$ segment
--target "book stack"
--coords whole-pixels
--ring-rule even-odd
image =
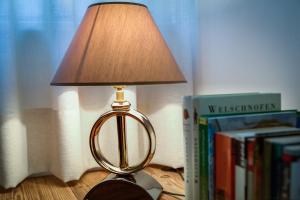
[[[185,145],[185,188],[187,200],[237,200],[300,199],[300,183],[297,178],[300,178],[300,140],[299,115],[296,110],[281,111],[281,95],[278,93],[246,93],[244,94],[210,95],[196,96],[186,96],[183,100],[183,117]]]

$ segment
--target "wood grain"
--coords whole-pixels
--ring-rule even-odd
[[[153,168],[154,167],[148,167],[150,168],[146,168],[145,171],[152,176],[159,182],[160,182],[163,187],[164,191],[172,192],[175,193],[184,194],[184,188],[183,181],[179,174],[171,171],[167,171],[163,170],[162,169],[157,167]],[[176,198],[169,195],[163,194],[161,198],[161,200],[165,200],[185,199],[181,197],[178,197]]]
[[[53,176],[46,176],[42,177],[28,178],[20,184],[16,188],[5,190],[0,187],[0,200],[37,200],[41,199],[46,200],[82,200],[88,191],[94,186],[103,180],[109,173],[104,171],[95,171],[93,172],[89,172],[84,174],[79,181],[75,181],[64,183],[55,177]],[[184,192],[183,181],[178,173],[171,171],[166,171],[161,169],[161,167],[156,166],[146,168],[145,171],[152,176],[161,183],[165,191],[183,194]],[[181,197],[180,198],[171,196],[169,195],[163,194],[159,200],[170,200],[185,199]]]

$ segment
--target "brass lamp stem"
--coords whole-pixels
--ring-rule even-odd
[[[119,148],[120,164],[120,168],[123,169],[127,168],[129,166],[128,163],[127,143],[126,138],[126,120],[124,115],[118,115],[116,116],[117,120],[118,140]],[[130,109],[130,103],[125,100],[124,95],[124,90],[125,86],[114,86],[114,87],[116,90],[116,98],[112,106],[113,110],[115,110],[126,111]]]
[[[120,168],[123,169],[127,168],[128,166],[128,155],[127,150],[126,133],[126,123],[125,116],[118,116],[117,114],[117,124],[118,136],[119,148],[120,164]]]

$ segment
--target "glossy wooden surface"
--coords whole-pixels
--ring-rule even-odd
[[[68,183],[64,183],[53,176],[38,177],[34,178],[29,178],[24,181],[17,187],[13,189],[5,190],[0,188],[0,200],[31,200],[35,199],[56,200],[82,200],[88,191],[106,177],[109,173],[102,171],[97,171],[95,172],[90,172],[83,175],[79,181],[73,181]],[[165,191],[173,192],[182,194],[184,192],[183,188],[183,181],[179,174],[175,172],[162,170],[160,167],[148,167],[146,170],[147,173],[151,175],[157,180],[161,183]],[[179,197],[174,197],[169,195],[163,194],[159,200],[175,200]],[[182,197],[178,199],[183,199]]]

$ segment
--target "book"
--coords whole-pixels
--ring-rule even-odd
[[[297,112],[297,127],[300,128],[300,112]]]
[[[287,175],[289,176],[287,184],[287,192],[288,194],[287,199],[291,199],[291,200],[295,199],[299,199],[300,195],[300,185],[299,181],[300,173],[300,145],[290,145],[284,148],[284,158],[285,156],[289,157],[288,162],[289,160],[289,172]],[[284,195],[283,198],[284,200]]]
[[[253,173],[254,163],[254,153],[255,139],[258,137],[264,137],[277,135],[296,134],[300,134],[300,129],[288,127],[268,127],[266,128],[261,128],[240,130],[217,132],[215,138],[215,158],[216,162],[215,163],[216,189],[217,199],[233,200],[236,199],[240,200],[245,199],[252,199],[253,194],[251,188],[247,188],[252,185],[253,179],[249,180],[248,171],[246,170],[250,169]],[[250,189],[247,194],[246,189]]]
[[[261,127],[276,126],[285,126],[296,127],[296,111],[281,111],[279,112],[260,113],[238,114],[231,115],[201,116],[199,119],[199,131],[201,144],[200,155],[200,166],[201,182],[202,187],[207,187],[202,190],[210,193],[211,195],[211,190],[215,191],[214,190],[215,171],[214,166],[214,159],[215,155],[214,146],[214,136],[217,131],[222,131],[257,128]],[[204,193],[201,199],[207,197]]]
[[[186,156],[192,158],[186,158],[185,171],[185,178],[192,177],[193,180],[185,180],[186,186],[186,193],[189,197],[193,192],[193,199],[197,200],[200,199],[200,191],[202,191],[202,196],[207,193],[203,189],[200,177],[200,150],[199,125],[197,119],[202,115],[211,115],[229,113],[259,112],[279,111],[281,107],[281,97],[280,93],[244,93],[240,94],[225,94],[211,95],[189,96],[183,97],[183,119],[187,113],[192,117],[187,120],[184,119],[184,124],[185,152]],[[213,193],[212,191],[209,198],[213,199]],[[192,188],[191,184],[192,182],[194,185]],[[205,199],[203,196],[201,199]]]
[[[246,149],[247,157],[247,167],[246,182],[247,180],[246,195],[248,200],[252,200],[253,198],[253,189],[254,183],[253,179],[254,175],[254,154],[255,144],[255,140],[254,138],[250,138],[247,143],[247,151]]]
[[[189,199],[193,200],[194,190],[194,178],[193,161],[194,157],[193,152],[193,144],[192,146],[193,140],[193,133],[192,135],[194,122],[193,123],[194,118],[193,113],[193,97],[191,96],[185,96],[183,99],[183,114],[184,142],[185,156],[184,171],[185,191],[185,198],[189,200]],[[196,179],[200,179],[197,176]]]
[[[295,199],[299,199],[300,195],[300,185],[299,181],[300,173],[300,161],[299,156],[297,160],[297,161],[292,163],[291,170],[291,180],[290,193],[290,198],[291,200]]]
[[[271,173],[270,173],[274,167],[272,164],[272,149],[271,149],[264,145],[264,141],[269,138],[274,138],[283,139],[286,137],[291,137],[296,135],[300,136],[300,132],[298,128],[295,128],[295,130],[288,130],[281,132],[272,133],[268,134],[258,135],[253,139],[255,140],[254,153],[253,158],[254,156],[253,171],[253,180],[252,187],[253,199],[272,199],[269,192],[271,187]]]
[[[264,144],[265,148],[270,148],[271,150],[271,165],[272,167],[269,173],[270,173],[269,178],[270,176],[270,191],[263,191],[269,193],[270,200],[271,199],[279,199],[282,195],[283,191],[282,190],[283,177],[283,172],[284,166],[282,160],[283,152],[285,147],[289,145],[296,145],[300,144],[300,136],[291,136],[287,137],[281,137],[271,138],[265,139]],[[264,171],[264,173],[268,173],[268,171]]]
[[[268,146],[264,145],[263,150],[263,157],[264,161],[263,172],[263,195],[264,199],[270,199],[271,193],[270,195],[271,187],[271,179],[272,161],[271,156],[272,150],[270,145]],[[253,191],[254,193],[254,190]]]
[[[296,199],[300,197],[300,185],[298,179],[299,176],[300,178],[300,145],[289,145],[285,147],[284,147],[282,159],[283,165],[284,167],[283,172],[283,176],[281,199],[283,200]],[[296,177],[298,178],[293,178]]]
[[[234,164],[233,151],[232,153],[233,147],[232,138],[226,136],[226,135],[219,133],[216,134],[215,143],[216,148],[215,165],[216,165],[215,172],[216,179],[215,182],[215,196],[216,200],[234,200],[235,197],[234,192],[234,179],[233,181],[234,176],[234,172],[232,167]]]

